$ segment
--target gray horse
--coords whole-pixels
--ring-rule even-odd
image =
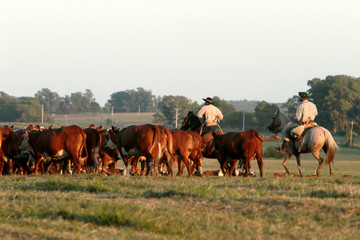
[[[320,156],[320,150],[323,149],[326,155],[326,159],[325,163],[329,164],[330,174],[332,176],[334,176],[332,169],[332,164],[338,147],[331,134],[328,130],[320,126],[316,126],[309,129],[299,142],[291,139],[289,146],[287,149],[285,158],[282,164],[288,174],[291,175],[289,170],[286,166],[287,161],[292,155],[296,156],[298,170],[301,177],[303,176],[301,171],[300,156],[301,153],[312,153],[314,157],[318,160],[319,164],[315,174],[319,177],[320,175],[320,170],[325,160]],[[268,127],[269,131],[276,133],[283,132],[288,124],[291,124],[290,119],[283,113],[278,109],[274,115]]]

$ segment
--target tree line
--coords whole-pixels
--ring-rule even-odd
[[[40,122],[42,106],[45,114],[44,122],[52,122],[51,113],[63,114],[97,112],[154,112],[154,122],[167,125],[174,125],[177,118],[180,124],[189,111],[197,112],[202,105],[183,96],[153,96],[152,91],[140,88],[115,92],[111,95],[105,106],[101,107],[90,90],[86,89],[84,93],[78,92],[72,93],[63,97],[47,88],[43,88],[36,93],[34,97],[13,97],[0,91],[0,121],[5,122],[15,121],[20,122]],[[316,103],[319,113],[315,121],[334,133],[345,134],[349,132],[352,127],[355,132],[359,131],[360,115],[360,83],[359,78],[345,75],[337,75],[335,76],[328,76],[324,79],[315,78],[308,81],[310,101]],[[221,123],[222,127],[241,130],[244,125],[246,129],[253,128],[263,132],[278,107],[284,110],[292,120],[299,102],[298,94],[288,98],[287,102],[279,105],[262,101],[257,104],[253,112],[243,111],[237,111],[233,105],[217,96],[213,96],[214,105],[220,108],[224,115],[224,119]]]

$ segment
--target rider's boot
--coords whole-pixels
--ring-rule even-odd
[[[283,153],[285,153],[290,141],[290,140],[289,138],[285,138],[281,147],[281,148],[278,147],[274,149],[277,151]]]

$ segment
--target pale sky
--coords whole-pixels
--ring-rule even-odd
[[[271,103],[285,102],[300,91],[308,91],[307,81],[316,77],[323,79],[329,75],[343,74],[360,78],[360,1],[336,0],[209,0],[113,0],[30,0],[0,0],[0,90],[12,96],[32,96],[44,87],[63,96],[90,89],[101,106],[106,103],[112,93],[142,87],[157,96],[180,95],[202,104],[202,98],[216,96],[226,100],[264,100]]]

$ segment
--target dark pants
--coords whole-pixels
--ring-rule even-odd
[[[201,135],[203,135],[207,133],[216,131],[218,130],[218,126],[216,125],[208,126],[204,125],[202,131]]]

